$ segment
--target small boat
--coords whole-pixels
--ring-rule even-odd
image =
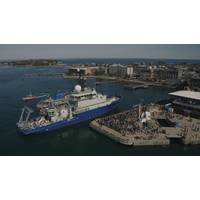
[[[48,94],[44,94],[39,96],[33,95],[31,92],[30,94],[22,98],[23,101],[27,101],[34,100],[48,96],[46,95]]]

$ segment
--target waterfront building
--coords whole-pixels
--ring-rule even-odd
[[[112,64],[114,65],[110,65],[107,72],[110,76],[126,77],[128,77],[126,76],[130,77],[132,76],[134,71],[134,67],[131,65],[126,65],[116,64]]]
[[[184,72],[183,68],[178,68],[178,79],[182,79],[184,74]]]
[[[178,77],[178,71],[175,69],[155,69],[154,71],[154,75],[156,80],[162,80],[177,79]]]
[[[200,92],[185,90],[181,90],[179,91],[173,92],[169,94],[173,100],[172,103],[174,108],[176,112],[189,115],[196,117],[200,117]]]
[[[98,70],[96,71],[96,75],[108,75],[109,73],[109,67],[107,66],[99,66]]]
[[[196,91],[199,91],[200,93],[200,78],[192,78],[188,81],[189,83],[190,88],[191,88]]]
[[[109,68],[109,75],[112,76],[116,76],[120,77],[122,72],[121,67],[122,69],[122,65],[120,64],[112,64],[114,65],[110,65]]]
[[[127,75],[130,77],[132,77],[134,73],[134,71],[133,67],[127,67]]]

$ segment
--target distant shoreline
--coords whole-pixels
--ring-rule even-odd
[[[32,59],[28,60],[23,60],[7,61],[1,61],[0,64],[1,66],[5,66],[22,67],[48,67],[52,66],[52,67],[56,66],[60,66],[64,65],[61,61],[53,59]]]
[[[151,58],[66,58],[68,59],[62,58],[64,59],[34,59],[14,60],[0,60],[0,66],[13,66],[36,67],[43,67],[53,66],[51,67],[58,66],[65,66],[69,64],[105,64],[122,63],[120,64],[146,63],[159,64],[157,63],[170,64],[181,64],[185,63],[190,64],[200,64],[200,60],[196,59],[181,59]]]

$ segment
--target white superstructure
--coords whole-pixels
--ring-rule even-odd
[[[73,108],[73,113],[78,113],[94,109],[105,106],[110,104],[114,101],[116,101],[116,97],[110,97],[110,98],[105,95],[95,92],[97,91],[93,88],[94,89],[88,88],[84,88],[84,90],[82,90],[81,86],[77,85],[78,86],[75,86],[74,90],[69,96],[69,103]]]
[[[64,119],[71,119],[76,115],[88,111],[106,106],[110,105],[110,104],[119,99],[119,97],[109,97],[105,95],[98,93],[97,92],[93,87],[93,89],[86,87],[83,90],[80,85],[76,85],[71,93],[66,95],[63,99],[59,100],[58,104],[57,101],[51,99],[48,106],[43,109],[39,110],[44,114],[42,115],[48,115],[50,119],[50,121],[55,122],[60,121]],[[39,103],[43,106],[43,103]]]

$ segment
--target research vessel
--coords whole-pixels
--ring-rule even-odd
[[[93,119],[106,114],[116,108],[121,100],[121,96],[114,96],[110,97],[106,95],[97,92],[95,88],[85,87],[80,85],[76,85],[73,91],[63,96],[63,98],[56,100],[50,97],[49,99],[41,102],[37,105],[38,111],[38,116],[31,118],[31,114],[33,113],[33,110],[26,106],[22,110],[20,118],[17,124],[17,126],[22,134],[26,135],[33,134],[41,133],[45,133],[79,123]]]

